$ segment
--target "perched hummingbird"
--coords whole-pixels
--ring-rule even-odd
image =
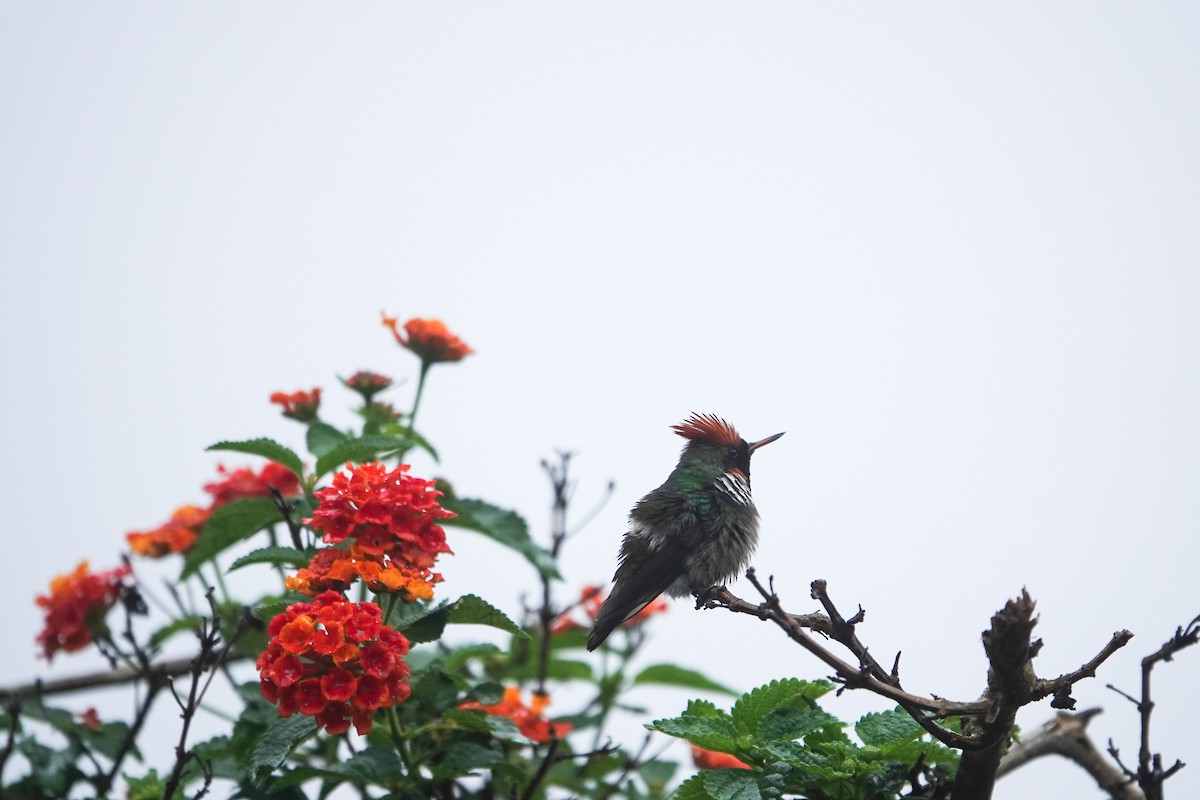
[[[750,458],[755,450],[780,438],[783,432],[749,444],[727,422],[712,415],[692,414],[685,422],[672,428],[688,441],[674,470],[662,485],[639,500],[630,513],[630,528],[623,538],[613,590],[600,607],[586,642],[588,651],[596,649],[617,626],[637,613],[665,591],[673,597],[687,596],[732,579],[746,566],[757,543],[758,515],[750,493]]]

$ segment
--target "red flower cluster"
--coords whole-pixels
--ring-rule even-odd
[[[691,749],[694,765],[700,769],[734,768],[751,769],[751,767],[734,756],[729,754],[709,750],[692,745]]]
[[[172,553],[184,553],[191,549],[212,511],[195,506],[187,505],[181,507],[174,512],[168,522],[153,530],[146,532],[130,532],[126,536],[131,552],[136,555],[152,558],[161,558]]]
[[[380,374],[367,371],[358,371],[346,379],[342,379],[342,384],[363,396],[365,402],[369,403],[374,395],[390,387],[393,383],[392,379]]]
[[[308,567],[289,580],[288,587],[306,593],[315,593],[326,588],[343,588],[357,576],[367,581],[369,585],[403,592],[407,599],[432,597],[432,584],[441,581],[441,575],[431,571],[439,554],[452,552],[446,543],[444,531],[436,521],[455,516],[438,505],[441,495],[434,482],[407,476],[408,464],[390,471],[380,462],[372,462],[361,466],[347,465],[348,471],[335,474],[331,486],[315,493],[320,502],[312,517],[304,522],[322,533],[324,543],[335,544],[349,541],[350,548],[325,550],[318,553]]]
[[[285,496],[295,494],[299,491],[300,485],[298,476],[290,470],[275,462],[268,462],[257,475],[251,468],[240,468],[231,472],[221,465],[217,470],[225,477],[221,480],[206,484],[202,487],[213,497],[212,510],[238,499],[271,496],[270,487],[273,487]]]
[[[441,320],[413,318],[404,323],[404,335],[399,331],[398,319],[382,314],[383,324],[391,330],[398,343],[413,352],[426,364],[442,362],[457,362],[474,351],[459,338],[450,331]]]
[[[409,670],[403,659],[409,649],[409,642],[401,633],[382,623],[382,613],[378,605],[369,602],[353,603],[333,591],[320,594],[314,602],[293,604],[269,623],[267,648],[257,659],[262,696],[277,706],[281,716],[289,717],[297,711],[313,717],[330,734],[344,734],[352,723],[359,734],[365,735],[372,728],[372,713],[408,699],[412,691],[407,681]]]
[[[321,388],[315,388],[310,391],[297,391],[292,393],[276,392],[269,397],[271,403],[280,405],[284,416],[303,422],[309,422],[316,419],[321,397]]]
[[[600,586],[589,585],[584,587],[581,591],[579,604],[589,621],[595,618],[607,594]],[[630,618],[621,623],[622,626],[632,626],[641,624],[653,615],[665,612],[668,608],[667,602],[660,596],[654,600]],[[569,611],[555,618],[551,624],[550,633],[554,635],[576,628],[584,627],[571,618]]]
[[[572,726],[567,722],[546,720],[541,714],[550,701],[549,695],[533,693],[528,707],[523,703],[520,690],[515,687],[507,687],[501,701],[494,705],[486,706],[474,701],[465,703],[458,707],[467,710],[480,710],[489,715],[505,717],[516,723],[522,734],[536,743],[543,743],[552,738],[560,738],[570,732]]]
[[[106,632],[105,616],[120,597],[123,579],[131,574],[131,569],[127,566],[100,573],[90,573],[88,561],[82,561],[72,573],[55,577],[50,584],[50,594],[38,596],[35,602],[45,609],[45,626],[36,639],[43,649],[43,656],[50,661],[59,650],[69,652],[81,650],[93,641],[94,632]]]

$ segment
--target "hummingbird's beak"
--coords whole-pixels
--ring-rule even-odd
[[[752,454],[756,449],[775,441],[784,435],[783,431],[748,445],[748,452]]]

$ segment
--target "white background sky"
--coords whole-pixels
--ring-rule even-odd
[[[412,376],[415,363],[378,324],[379,311],[444,318],[479,354],[433,374],[420,426],[442,451],[442,465],[417,462],[417,473],[448,475],[462,493],[518,508],[545,537],[548,496],[537,462],[558,447],[577,450],[580,512],[614,479],[615,498],[565,552],[566,594],[611,575],[627,509],[669,473],[681,443],[668,428],[694,410],[725,415],[747,438],[789,432],[754,458],[754,493],[765,524],[756,567],[774,575],[789,609],[814,610],[806,585],[823,576],[844,608],[867,607],[861,635],[879,655],[901,650],[908,689],[968,700],[983,690],[985,663],[978,636],[992,613],[1025,585],[1039,602],[1043,676],[1074,669],[1124,626],[1138,637],[1076,693],[1082,707],[1105,706],[1092,731],[1136,757],[1136,713],[1102,684],[1136,690],[1139,659],[1200,610],[1194,579],[1200,518],[1200,269],[1200,11],[1189,3],[858,4],[836,8],[809,3],[461,3],[443,4],[5,4],[0,11],[0,247],[5,424],[6,642],[2,682],[70,675],[95,663],[89,656],[36,661],[34,595],[80,559],[115,565],[126,531],[156,526],[179,503],[199,500],[218,460],[202,448],[219,439],[270,435],[299,447],[302,433],[266,403],[271,391],[324,386],[331,420],[348,424],[350,396],[332,378],[362,368]],[[680,659],[742,689],[782,676],[820,677],[827,671],[771,628],[746,618],[677,606],[657,627],[646,662]],[[1200,795],[1196,651],[1157,672],[1154,745],[1193,764],[1169,784],[1169,797]],[[443,595],[478,592],[515,614],[532,578],[520,563],[474,535],[458,536]],[[1047,762],[1000,783],[997,798],[1097,796],[1082,771]],[[860,693],[829,703],[845,719],[887,704]],[[682,709],[684,692],[643,693],[658,716]],[[1030,729],[1052,714],[1044,703],[1019,718]]]

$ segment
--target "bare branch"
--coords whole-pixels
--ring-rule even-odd
[[[1104,757],[1088,736],[1086,729],[1091,720],[1103,711],[1099,707],[1073,714],[1060,713],[1031,734],[1024,735],[1020,741],[1013,744],[1002,760],[997,771],[998,778],[1010,773],[1035,759],[1049,755],[1064,757],[1082,767],[1113,800],[1145,800],[1145,796],[1128,775]]]

